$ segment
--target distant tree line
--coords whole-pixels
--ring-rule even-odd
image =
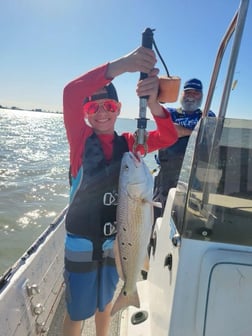
[[[0,109],[4,109],[19,110],[24,110],[38,112],[42,112],[57,113],[63,113],[58,111],[54,112],[53,110],[53,112],[51,111],[47,111],[40,108],[32,109],[23,109],[15,106],[9,107],[4,106],[0,104]]]

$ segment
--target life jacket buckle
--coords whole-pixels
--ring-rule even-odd
[[[103,199],[103,204],[106,206],[117,205],[118,199],[118,195],[116,193],[108,192],[104,194]]]
[[[116,226],[116,222],[112,223],[111,222],[107,222],[104,224],[104,228],[103,230],[104,236],[109,236],[114,235],[117,231]]]

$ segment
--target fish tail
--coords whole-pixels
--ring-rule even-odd
[[[111,312],[111,316],[112,316],[120,310],[126,308],[131,305],[136,307],[140,308],[140,302],[137,290],[131,294],[128,295],[127,292],[125,295],[125,290],[123,287],[113,306]]]

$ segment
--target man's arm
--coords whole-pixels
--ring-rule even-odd
[[[192,132],[192,130],[184,127],[176,123],[174,123],[174,126],[177,131],[178,135],[178,137],[190,136]]]

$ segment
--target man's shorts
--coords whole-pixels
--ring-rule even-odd
[[[93,245],[91,241],[81,237],[67,234],[65,244],[65,270],[64,275],[66,287],[66,300],[67,310],[71,320],[76,321],[84,320],[94,315],[97,309],[100,311],[104,311],[106,305],[112,300],[118,281],[118,274],[116,268],[113,250],[114,238],[107,239],[103,244],[103,259],[98,261],[96,260],[92,260],[93,250]]]

